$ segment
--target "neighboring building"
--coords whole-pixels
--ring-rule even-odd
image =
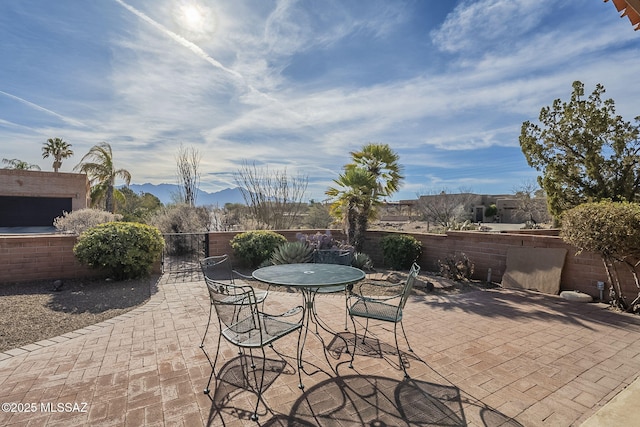
[[[632,25],[635,31],[640,29],[640,0],[612,0],[617,10],[621,13],[621,17],[627,16]],[[606,2],[610,0],[604,0]]]
[[[90,185],[86,174],[67,173],[9,169],[0,169],[0,227],[52,226],[55,218],[62,215],[64,211],[69,212],[88,207],[90,203]]]
[[[543,222],[547,220],[548,216],[546,208],[546,199],[542,198],[535,198],[528,200],[526,208],[523,205],[523,200],[518,198],[514,195],[483,195],[471,193],[441,193],[443,194],[423,195],[417,200],[413,201],[401,201],[405,204],[412,202],[416,205],[431,203],[439,203],[443,205],[450,203],[460,204],[466,213],[466,218],[474,222],[523,223],[532,219],[536,221]],[[485,216],[486,209],[492,205],[496,205],[497,215],[490,217]],[[419,208],[416,206],[413,211],[419,212]]]

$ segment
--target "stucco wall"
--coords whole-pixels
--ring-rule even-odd
[[[561,237],[530,233],[500,233],[450,232],[445,235],[415,233],[411,234],[422,243],[423,252],[418,262],[425,271],[438,271],[438,260],[463,251],[475,265],[474,279],[485,280],[490,267],[493,282],[500,282],[506,267],[507,250],[511,247],[564,248],[568,250],[561,278],[561,290],[579,290],[595,297],[599,297],[596,285],[597,281],[608,281],[600,256],[590,253],[576,254],[576,250],[562,241]],[[0,236],[0,283],[17,282],[39,279],[50,279],[95,276],[100,273],[80,265],[71,251],[77,237],[64,235],[40,235],[18,236]],[[381,238],[394,232],[368,231],[364,250],[373,260],[376,267],[384,266],[383,254],[379,242]],[[209,236],[209,255],[233,254],[229,242],[237,232],[211,232]],[[621,270],[621,277],[625,285],[624,292],[627,297],[633,299],[638,293],[630,273]],[[319,230],[287,230],[278,232],[282,234],[290,241],[296,241],[296,233],[313,234]],[[344,239],[343,234],[337,230],[332,230],[332,234],[338,239]]]
[[[71,198],[72,202],[72,210],[76,210],[89,207],[89,183],[86,174],[38,171],[26,170],[0,169],[0,196],[39,197],[58,197]]]

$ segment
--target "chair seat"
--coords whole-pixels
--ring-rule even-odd
[[[302,323],[295,323],[287,322],[259,312],[259,318],[262,325],[256,325],[254,316],[247,317],[222,330],[222,335],[230,342],[240,347],[253,348],[259,348],[269,344],[277,339],[286,335],[293,331],[302,327]]]
[[[397,323],[402,320],[402,309],[398,309],[399,306],[373,300],[358,300],[349,308],[349,314],[352,316],[362,317]]]

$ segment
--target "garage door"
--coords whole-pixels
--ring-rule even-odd
[[[64,211],[71,212],[72,208],[72,198],[66,198],[26,197],[4,196],[0,196],[0,227],[46,226],[52,226],[55,217],[62,216]]]

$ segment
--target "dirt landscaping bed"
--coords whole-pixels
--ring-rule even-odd
[[[63,334],[97,323],[127,312],[145,303],[155,291],[158,275],[144,279],[117,282],[106,280],[65,280],[57,292],[53,281],[40,281],[24,283],[0,285],[0,351],[4,351]]]

